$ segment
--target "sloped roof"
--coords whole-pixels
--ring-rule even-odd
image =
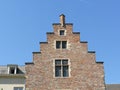
[[[5,66],[0,66],[0,74],[5,75],[3,74],[8,74],[8,66],[7,65]],[[19,66],[16,68],[18,68],[20,72],[21,70],[22,74],[25,74],[25,66]],[[19,73],[18,72],[18,74],[19,74]]]
[[[106,84],[106,90],[120,90],[120,84]]]
[[[7,74],[8,73],[7,66],[0,66],[0,74]]]

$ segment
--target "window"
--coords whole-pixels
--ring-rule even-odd
[[[14,90],[23,90],[23,87],[14,87]]]
[[[10,69],[10,74],[15,74],[15,69],[16,68],[12,67]]]
[[[65,35],[65,31],[64,30],[60,30],[60,35]]]
[[[17,70],[18,66],[16,65],[7,65],[8,67],[8,74],[17,74]]]
[[[55,77],[69,77],[69,69],[68,60],[66,59],[58,60],[60,59],[56,60],[55,61]]]
[[[58,50],[61,46],[61,41],[56,41],[56,47]]]
[[[61,49],[59,48],[66,49],[67,47],[67,41],[56,41],[56,49]]]
[[[65,49],[66,49],[67,42],[66,41],[62,41],[62,48]]]

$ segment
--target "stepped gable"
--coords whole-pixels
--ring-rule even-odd
[[[26,71],[26,90],[105,90],[104,71],[104,69],[103,62],[96,62],[96,60],[95,51],[88,51],[88,43],[85,41],[80,41],[80,33],[78,32],[73,32],[73,24],[71,23],[66,23],[65,19],[65,15],[61,14],[63,15],[60,15],[60,23],[54,23],[53,26],[53,32],[47,32],[47,41],[45,42],[40,42],[40,51],[38,52],[33,52],[33,61],[31,62],[27,62],[25,67]]]

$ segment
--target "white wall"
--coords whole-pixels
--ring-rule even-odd
[[[0,90],[14,90],[14,87],[23,87],[23,90],[25,90],[25,85],[23,84],[5,84],[1,85],[0,83]]]
[[[25,90],[25,78],[8,78],[2,77],[4,78],[0,78],[0,90],[14,90],[14,87],[23,87],[24,89],[22,90]]]

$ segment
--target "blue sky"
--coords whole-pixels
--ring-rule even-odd
[[[104,63],[105,75],[105,79],[106,83],[120,83],[120,78],[119,80],[120,74],[120,52],[120,19],[120,0],[0,0],[0,54],[0,65],[15,64],[24,65],[25,62],[31,62],[32,60],[32,52],[41,50],[40,49],[40,47],[39,42],[46,41],[46,32],[53,32],[52,23],[59,23],[59,15],[61,14],[65,14],[66,16],[66,22],[75,24],[74,25],[74,32],[80,32],[81,34],[81,41],[88,41],[88,47],[90,51],[92,51],[90,50],[96,51],[96,60],[99,61],[103,61]]]

